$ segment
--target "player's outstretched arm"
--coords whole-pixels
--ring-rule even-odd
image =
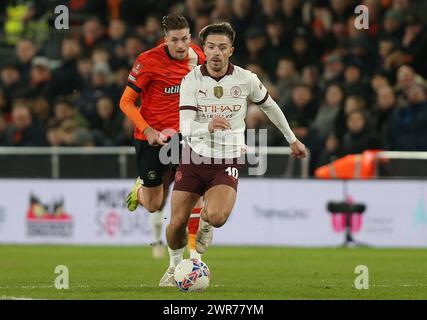
[[[139,96],[139,94],[131,88],[127,86],[124,91],[122,95],[121,99],[119,103],[120,108],[122,111],[137,128],[143,132],[148,126],[148,123],[144,119],[140,113],[135,103],[135,102]]]
[[[150,127],[140,113],[135,103],[140,94],[130,87],[126,87],[124,91],[119,104],[122,111],[132,122],[139,130],[145,134],[150,145],[161,145],[165,144],[166,137],[156,130]]]
[[[292,131],[286,118],[282,111],[275,101],[269,96],[268,96],[267,100],[263,103],[259,105],[261,109],[278,129],[281,131],[290,145],[291,151],[291,156],[299,158],[303,158],[307,156],[307,152],[304,144],[297,139]]]

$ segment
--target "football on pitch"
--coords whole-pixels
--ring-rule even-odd
[[[176,266],[174,274],[174,279],[179,290],[185,292],[202,291],[209,287],[210,279],[210,272],[208,266],[203,261],[196,259],[184,259]]]

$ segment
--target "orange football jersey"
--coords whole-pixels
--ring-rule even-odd
[[[179,132],[179,99],[180,85],[183,77],[191,71],[196,66],[205,63],[205,57],[202,51],[198,46],[191,44],[187,58],[183,60],[174,59],[169,53],[168,48],[164,43],[154,48],[140,54],[136,60],[130,73],[128,80],[128,86],[140,94],[141,100],[140,114],[151,127],[159,131],[167,129],[172,129]],[[145,135],[137,128],[135,128],[134,138],[142,140],[146,140]]]

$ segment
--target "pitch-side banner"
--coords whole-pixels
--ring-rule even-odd
[[[427,181],[357,181],[353,182],[247,178],[239,181],[236,205],[227,223],[214,233],[214,243],[228,245],[277,245],[300,246],[338,246],[344,243],[346,230],[349,229],[354,240],[363,244],[385,247],[427,247]],[[140,208],[132,214],[125,208],[124,199],[134,182],[130,180],[0,180],[0,243],[106,244],[118,245],[131,244],[150,244],[153,240],[149,213]],[[327,208],[328,201],[341,201],[349,203],[363,203],[367,209],[363,214],[354,213],[348,221],[343,213],[328,213]],[[165,227],[169,221],[170,211],[170,200],[164,210],[165,216]]]

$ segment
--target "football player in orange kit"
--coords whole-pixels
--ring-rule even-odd
[[[167,143],[173,134],[179,132],[179,89],[183,77],[195,67],[205,62],[205,56],[199,47],[191,43],[191,37],[188,21],[181,15],[170,14],[162,18],[162,24],[165,34],[165,42],[150,50],[141,53],[136,60],[129,75],[128,82],[120,101],[120,108],[135,126],[134,138],[137,160],[137,167],[139,176],[127,198],[127,206],[130,211],[135,211],[139,204],[152,213],[150,217],[155,231],[155,240],[153,250],[153,257],[160,257],[164,254],[161,238],[163,215],[162,211],[167,197],[169,187],[174,177],[176,166],[163,164],[160,160],[159,155],[161,147]],[[197,231],[201,205],[199,202],[193,210],[189,224],[189,244],[191,258],[201,258],[195,249],[195,235]],[[141,107],[135,104],[140,97]]]

